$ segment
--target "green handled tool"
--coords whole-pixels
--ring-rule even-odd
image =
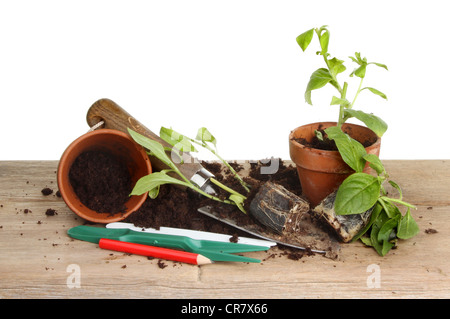
[[[261,261],[257,259],[231,254],[234,253],[239,253],[257,251],[265,251],[269,247],[234,243],[230,243],[206,240],[197,240],[184,236],[139,232],[128,229],[113,229],[82,225],[74,227],[68,230],[68,235],[73,238],[99,244],[100,239],[104,238],[127,242],[168,248],[179,249],[190,252],[200,254],[214,261],[224,261],[247,262],[259,263]]]

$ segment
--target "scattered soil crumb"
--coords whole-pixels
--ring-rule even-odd
[[[267,261],[269,259],[273,259],[277,256],[276,255],[275,253],[271,253],[267,258],[263,259],[263,261]]]
[[[162,260],[158,260],[158,263],[157,264],[160,269],[163,269],[167,267],[168,265],[163,262]]]
[[[234,235],[230,237],[229,241],[233,243],[238,243],[238,240],[239,238],[237,234],[232,234]]]
[[[426,229],[425,232],[427,234],[434,234],[439,232],[435,229]]]
[[[57,214],[56,210],[50,208],[46,210],[45,214],[48,216],[52,216],[57,215]]]
[[[300,250],[289,247],[285,247],[283,246],[279,248],[282,249],[279,253],[270,253],[270,255],[266,257],[263,261],[268,261],[266,260],[284,257],[287,257],[288,259],[296,261],[301,259],[306,256],[311,256],[315,254],[309,249],[304,250]]]
[[[45,189],[44,187],[41,191],[44,196],[47,196],[53,193],[53,190],[47,187]]]

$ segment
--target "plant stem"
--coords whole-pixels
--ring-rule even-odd
[[[413,205],[398,199],[395,199],[384,196],[381,196],[380,199],[387,201],[394,202],[405,206],[411,208],[415,209],[417,208]]]
[[[331,82],[333,86],[337,89],[341,96],[341,99],[345,99],[347,90],[348,84],[349,83],[345,82],[344,83],[343,89],[337,80],[336,76],[331,71],[330,65],[326,55],[323,55],[325,63],[326,63],[329,73],[331,76],[333,80]],[[345,106],[341,104],[340,107],[339,112],[339,116],[337,124],[338,127],[341,128],[343,123],[344,123],[344,110]]]
[[[361,78],[359,86],[354,98],[349,108],[352,108],[358,96],[361,91],[362,84],[363,82],[363,78]]]
[[[214,178],[210,178],[210,181],[221,188],[230,193],[235,195],[243,197],[245,200],[246,198],[246,197],[230,188],[225,185],[224,185],[215,179]]]
[[[220,155],[218,155],[216,151],[210,147],[205,143],[201,143],[195,140],[191,139],[189,139],[193,142],[205,148],[213,154],[231,171],[234,176],[241,184],[247,192],[250,192],[250,190],[248,186],[237,173],[227,161],[223,159]],[[239,193],[234,192],[237,194]]]
[[[341,104],[340,107],[339,112],[339,116],[338,127],[341,128],[343,123],[344,123],[344,108],[345,108],[343,104]],[[344,84],[343,88],[341,92],[341,99],[345,99],[346,97],[347,90],[348,86],[348,83],[346,82],[344,82]]]
[[[195,185],[184,176],[178,168],[174,165],[172,165],[172,167],[173,171],[179,175],[187,184],[188,187],[199,193],[204,196],[213,200],[228,204],[235,204],[231,201],[227,200],[223,200],[219,198],[209,194],[205,192]],[[221,185],[223,186],[222,188],[227,186]]]
[[[332,78],[333,79],[332,84],[334,81],[335,85],[335,87],[341,95],[343,90],[340,85],[338,81],[337,80],[336,76],[331,72],[331,69],[326,55],[323,55],[325,63],[326,63],[327,67]]]
[[[219,198],[209,194],[205,192],[199,188],[195,186],[191,183],[189,184],[192,186],[188,186],[192,189],[204,196],[210,199],[220,202],[228,204],[234,204],[234,202],[227,200],[223,200]]]

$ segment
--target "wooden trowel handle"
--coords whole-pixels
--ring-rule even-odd
[[[128,133],[127,127],[147,137],[160,143],[165,147],[173,147],[166,142],[135,119],[116,103],[109,99],[100,99],[93,104],[88,111],[87,116],[87,124],[91,127],[102,121],[104,122],[101,128],[113,129]],[[196,159],[185,153],[183,156],[184,164],[178,164],[174,161],[177,166],[188,180],[202,168],[201,164]],[[162,162],[155,157],[151,157],[151,161],[153,170],[156,171],[169,168]]]

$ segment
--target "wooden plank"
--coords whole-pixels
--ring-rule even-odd
[[[160,268],[158,260],[150,260],[144,257],[102,250],[95,244],[73,240],[66,235],[67,229],[85,223],[68,209],[63,200],[54,195],[44,196],[40,191],[47,186],[57,191],[56,178],[57,161],[0,161],[0,264],[0,298],[450,298],[450,269],[448,258],[450,247],[449,233],[450,229],[450,205],[448,196],[450,188],[450,161],[386,161],[385,164],[393,179],[403,187],[405,198],[419,206],[413,213],[421,229],[420,234],[410,240],[402,242],[398,249],[392,251],[385,257],[379,257],[374,250],[365,247],[359,243],[343,245],[341,258],[335,262],[319,255],[304,257],[299,260],[290,260],[279,247],[267,251],[244,254],[264,261],[260,264],[226,263],[197,266],[164,261],[165,268]],[[56,210],[57,215],[47,216],[45,212],[50,208]],[[78,282],[73,280],[79,269],[79,288],[75,287]],[[435,229],[437,233],[427,234],[425,229]],[[25,214],[25,208],[32,211]]]
[[[410,201],[416,205],[443,206],[450,205],[450,160],[408,160],[396,161],[392,160],[390,161],[383,161],[384,165],[392,180],[397,181],[402,188],[404,193],[405,200]]]

